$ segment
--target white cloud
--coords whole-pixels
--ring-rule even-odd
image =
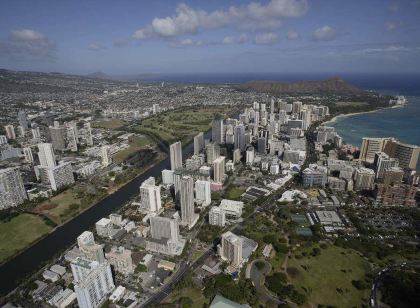
[[[113,41],[113,46],[116,47],[125,47],[129,45],[130,41],[130,39],[126,38],[120,38],[122,39],[117,39]]]
[[[289,32],[288,30],[287,37],[289,40],[295,40],[300,38],[300,37],[299,33],[293,30],[290,30]]]
[[[99,43],[92,43],[88,45],[88,49],[93,51],[97,51],[106,49],[106,47]]]
[[[186,38],[186,39],[179,40],[175,40],[171,42],[170,46],[173,47],[199,47],[208,45],[209,44],[201,40],[194,40],[190,38]]]
[[[275,33],[269,32],[270,33],[265,33],[257,34],[255,38],[255,43],[258,44],[264,44],[268,45],[273,44],[277,41],[277,36]]]
[[[242,6],[232,6],[225,10],[218,10],[210,12],[193,9],[185,4],[178,4],[175,15],[162,18],[155,17],[150,24],[134,32],[133,38],[140,40],[150,38],[169,38],[189,34],[195,34],[201,29],[209,29],[230,26],[240,29],[254,30],[271,29],[278,28],[281,24],[283,18],[290,17],[299,17],[306,13],[308,9],[308,5],[307,0],[272,0],[268,3],[263,5],[259,2],[251,2],[250,4]]]
[[[313,38],[316,40],[321,41],[328,41],[333,40],[336,38],[337,34],[335,30],[331,27],[327,25],[324,26],[315,30],[313,34]]]
[[[35,58],[48,58],[53,57],[56,50],[56,45],[55,41],[50,39],[45,35],[37,31],[29,29],[25,29],[21,30],[14,30],[10,32],[7,41],[3,42],[0,42],[0,52],[6,54],[14,56],[19,56]]]
[[[242,34],[237,37],[231,36],[226,36],[223,40],[223,44],[242,44],[248,41],[248,39],[246,35],[244,34]]]
[[[412,48],[399,45],[388,45],[390,46],[375,48],[368,48],[359,50],[358,53],[367,54],[387,53],[404,52],[406,52],[415,51],[419,49],[419,47]]]

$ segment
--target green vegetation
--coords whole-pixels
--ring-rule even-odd
[[[231,185],[226,189],[224,196],[224,198],[232,200],[240,200],[241,195],[245,192],[246,189],[242,187],[239,187]]]
[[[355,106],[355,107],[368,105],[368,103],[364,102],[355,102],[347,101],[343,102],[345,101],[339,101],[341,102],[337,102],[334,104],[338,107],[349,106]]]
[[[35,215],[23,213],[16,216],[6,222],[2,221],[0,223],[0,263],[10,257],[50,231],[53,228],[47,224],[42,218]]]
[[[124,120],[116,119],[103,119],[105,120],[97,121],[93,122],[92,126],[95,128],[116,129],[119,129],[126,125],[127,124]]]
[[[297,291],[302,292],[307,297],[309,302],[313,305],[333,305],[339,307],[360,307],[364,299],[368,298],[368,290],[358,290],[351,281],[361,280],[366,280],[366,275],[370,270],[369,263],[355,251],[334,246],[330,246],[325,249],[319,250],[313,250],[318,247],[311,246],[297,250],[294,258],[289,259],[288,264],[288,271],[290,280],[295,286]]]
[[[192,286],[173,291],[169,297],[164,301],[167,303],[178,304],[182,307],[203,307],[204,304],[208,304],[209,302],[207,298],[205,298],[200,289]]]
[[[241,303],[247,303],[254,307],[257,300],[256,291],[252,284],[250,280],[240,279],[236,283],[231,276],[224,274],[219,274],[206,278],[204,281],[204,294],[206,298],[213,298],[216,294],[220,294],[225,297],[233,301]]]
[[[222,229],[221,227],[206,224],[202,226],[198,234],[197,233],[197,238],[202,242],[212,244],[215,240],[215,239],[219,237]]]
[[[107,194],[105,191],[96,189],[90,185],[84,185],[82,186],[76,186],[69,188],[45,201],[38,205],[34,210],[35,212],[44,214],[57,224],[61,224],[76,216],[79,213],[98,201]]]
[[[145,272],[147,271],[147,267],[145,265],[141,264],[139,264],[135,269],[135,271],[136,273]]]
[[[390,306],[393,307],[418,307],[418,303],[420,302],[420,273],[416,272],[402,271],[392,271],[386,275],[384,281],[384,285],[382,291],[383,296],[382,300]]]
[[[190,107],[172,111],[165,112],[146,119],[134,129],[137,132],[148,135],[153,139],[162,140],[166,145],[179,140],[184,144],[188,144],[197,133],[207,131],[210,127],[215,114],[221,113],[225,113],[232,107],[226,106],[190,106]]]
[[[113,156],[113,158],[116,163],[120,163],[124,161],[129,158],[145,146],[151,143],[149,137],[148,139],[145,135],[144,137],[138,137],[130,138],[129,141],[129,147],[117,153]]]

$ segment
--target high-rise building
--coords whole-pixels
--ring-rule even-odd
[[[417,164],[419,159],[420,151],[420,147],[415,145],[405,144],[401,143],[397,141],[392,141],[390,149],[388,153],[392,157],[398,159],[400,167],[404,169],[416,170]]]
[[[91,124],[90,122],[86,122],[84,125],[85,131],[85,135],[86,145],[89,146],[93,146],[93,140],[92,133]]]
[[[169,170],[165,169],[166,170],[162,170],[162,183],[165,185],[170,185],[174,184],[174,172],[173,170]]]
[[[308,168],[304,169],[302,173],[303,181],[303,186],[306,187],[311,187],[315,186],[320,187],[324,187],[327,182],[327,169],[322,167],[315,164],[311,164]]]
[[[243,239],[240,237],[229,231],[226,232],[221,235],[221,244],[218,249],[220,256],[223,260],[228,261],[232,265],[236,267],[240,267],[243,261],[242,256],[242,251]]]
[[[178,242],[180,237],[179,232],[179,225],[177,220],[175,219],[165,217],[155,216],[150,218],[150,228],[152,238],[158,240],[164,239],[168,239],[174,242]]]
[[[71,263],[71,267],[74,279],[74,286],[77,298],[79,308],[94,308],[98,307],[103,303],[107,296],[115,287],[111,271],[110,264],[106,261],[101,263],[94,261],[89,261],[79,257]]]
[[[23,148],[23,152],[25,159],[25,161],[29,163],[33,163],[34,161],[34,160],[31,148],[29,147],[25,147]]]
[[[246,150],[245,149],[246,144],[245,139],[245,127],[242,123],[234,127],[234,149],[239,149],[242,151]]]
[[[52,143],[55,150],[60,151],[65,151],[66,149],[66,128],[64,127],[57,127],[53,126],[55,127],[49,127],[51,142]]]
[[[103,145],[101,148],[101,152],[102,166],[106,167],[110,165],[112,162],[112,158],[110,154],[110,146],[108,145]]]
[[[100,263],[104,262],[105,258],[103,250],[102,245],[98,244],[95,242],[93,233],[89,231],[85,231],[80,235],[79,235],[77,239],[78,247],[83,256],[83,258],[88,260],[91,261],[96,261]]]
[[[38,144],[38,151],[39,149],[38,156],[39,160],[42,167],[47,167],[51,168],[56,166],[56,160],[54,152],[53,145],[50,143],[42,143]]]
[[[225,176],[225,158],[224,156],[220,156],[220,157],[215,160],[214,160],[213,164],[214,170],[214,181],[218,183],[223,183]]]
[[[35,127],[31,129],[33,139],[37,140],[41,138],[40,128],[39,127]]]
[[[258,148],[258,153],[261,154],[266,154],[266,138],[264,137],[259,137],[258,140],[257,144]]]
[[[69,149],[73,152],[77,152],[78,148],[78,136],[77,129],[76,125],[70,125],[66,128],[66,132],[67,148]]]
[[[295,114],[300,114],[300,113],[302,109],[302,102],[300,101],[296,101],[292,103],[292,113]]]
[[[212,123],[212,142],[217,143],[215,144],[220,144],[224,143],[224,132],[223,119],[221,118],[215,118]]]
[[[404,171],[402,168],[398,167],[392,167],[384,170],[383,175],[382,183],[385,185],[390,185],[402,183],[404,175]]]
[[[241,160],[241,153],[240,149],[235,149],[233,152],[233,160],[234,164],[236,164],[240,162]]]
[[[7,139],[12,140],[16,139],[16,135],[15,130],[13,125],[6,125],[4,128],[6,133]]]
[[[161,208],[161,195],[160,193],[161,187],[155,185],[155,177],[150,177],[140,185],[140,191],[141,201],[140,210],[149,212],[153,212],[158,213]]]
[[[0,135],[0,145],[3,145],[8,143],[7,138],[5,135]]]
[[[387,146],[389,146],[390,142],[391,142],[391,138],[374,138],[364,137],[362,140],[362,145],[360,151],[360,155],[359,159],[364,162],[373,163],[375,158],[375,153],[380,152],[384,152],[388,153]]]
[[[181,177],[180,190],[180,196],[181,218],[181,222],[191,228],[195,225],[199,217],[194,211],[194,181],[192,177],[188,176]]]
[[[226,223],[226,218],[225,211],[219,207],[217,206],[212,206],[209,212],[209,223],[210,225],[214,225],[222,227],[224,227]]]
[[[25,189],[23,183],[20,173],[19,168],[8,168],[4,169],[0,169],[0,210],[20,205],[27,199],[27,194]]]
[[[75,182],[73,172],[73,170],[70,162],[60,164],[54,167],[47,167],[45,168],[46,170],[50,185],[52,190],[56,191],[64,187],[72,184]]]
[[[381,180],[383,179],[384,174],[385,170],[386,170],[393,167],[398,167],[398,160],[388,157],[390,156],[383,152],[376,152],[375,155],[374,163],[376,171],[376,179]]]
[[[204,136],[203,132],[201,132],[195,136],[194,139],[194,155],[198,155],[204,148]]]
[[[29,128],[28,123],[27,116],[24,110],[22,109],[20,109],[18,113],[18,119],[19,125],[25,130]]]
[[[170,154],[171,170],[174,170],[182,168],[182,146],[180,141],[179,141],[170,145]]]
[[[197,180],[195,183],[195,194],[197,203],[201,203],[202,206],[208,206],[211,202],[211,186],[209,181],[201,180]]]
[[[218,144],[214,143],[210,143],[208,144],[207,144],[206,148],[207,164],[213,164],[214,160],[216,160],[220,155],[220,148]]]
[[[246,164],[248,165],[252,165],[254,161],[255,156],[255,152],[254,148],[255,147],[249,146],[246,151]]]
[[[150,218],[150,222],[151,238],[146,241],[146,250],[171,255],[179,255],[181,254],[186,242],[185,239],[182,239],[179,233],[179,224],[177,219],[164,217],[155,216]]]
[[[372,190],[373,188],[375,177],[375,173],[372,169],[361,167],[357,169],[356,170],[354,176],[354,182],[355,180],[354,189],[357,190]]]
[[[402,183],[391,185],[379,184],[376,193],[376,202],[385,206],[415,206],[416,204],[415,196],[418,188],[414,186],[407,184],[403,184]]]

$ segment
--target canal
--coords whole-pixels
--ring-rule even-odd
[[[139,194],[139,185],[146,179],[151,176],[157,177],[161,175],[161,170],[170,168],[170,160],[167,158],[137,177],[114,193],[110,195],[67,223],[57,228],[48,235],[12,259],[0,266],[0,294],[5,294],[15,289],[26,278],[52,259],[56,255],[75,243],[77,237],[84,231],[91,228],[98,220],[114,212],[132,198],[134,195]],[[193,153],[193,143],[191,143],[183,149],[183,157],[184,159]],[[206,139],[211,135],[211,130],[205,134]]]

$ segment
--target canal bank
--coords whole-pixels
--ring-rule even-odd
[[[146,179],[151,176],[157,177],[161,175],[161,170],[170,168],[170,159],[166,158],[116,191],[64,225],[58,227],[52,232],[42,239],[10,260],[0,266],[0,294],[4,295],[12,291],[22,282],[37,270],[52,259],[56,255],[64,250],[76,241],[77,236],[84,231],[92,227],[99,219],[112,213],[131,199],[135,195],[139,193],[139,185]],[[189,143],[183,150],[183,155],[184,159],[193,152],[193,143]],[[210,129],[205,135],[207,139],[212,134]]]

